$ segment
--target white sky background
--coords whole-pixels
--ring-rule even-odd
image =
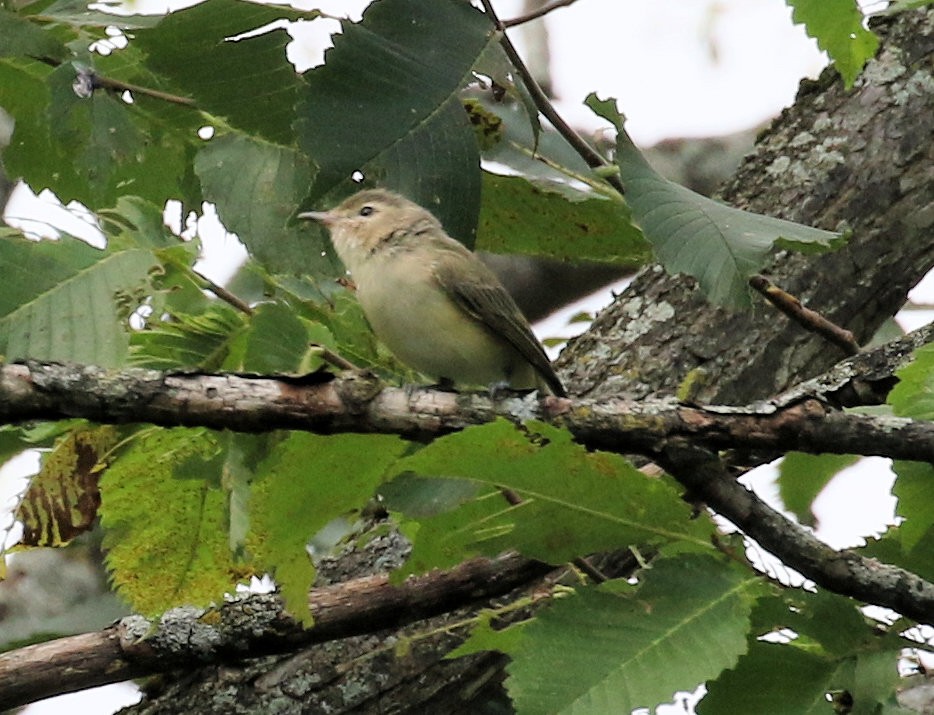
[[[554,11],[547,19],[550,35],[553,81],[559,111],[575,126],[592,132],[606,125],[581,104],[590,91],[617,98],[628,119],[627,127],[638,143],[650,144],[665,138],[724,134],[759,125],[792,103],[800,78],[816,76],[826,62],[812,41],[790,21],[790,10],[779,0],[592,0],[580,0],[572,6]],[[829,486],[814,505],[822,524],[820,535],[836,547],[858,543],[861,535],[876,533],[893,518],[894,501],[889,492],[892,480],[884,460],[872,460],[868,465],[848,470]],[[51,699],[28,707],[28,715],[70,712],[80,715],[106,714],[136,699],[135,691],[126,686],[113,686],[77,695]],[[221,283],[232,273],[242,250],[238,242],[215,225],[201,228],[208,256],[200,268]],[[337,22],[321,20],[308,23],[289,49],[290,58],[300,67],[318,64],[329,32],[337,31]],[[537,326],[540,335],[568,335],[567,318],[582,309],[592,313],[611,301],[610,289],[604,289]],[[298,7],[319,8],[330,14],[358,18],[366,0],[304,0]],[[51,208],[19,190],[7,211],[7,216],[50,216]],[[763,470],[748,479],[762,496],[774,500],[773,473]],[[519,13],[519,0],[494,0],[497,11],[504,20]],[[167,4],[159,0],[143,0],[133,8],[154,10]],[[684,713],[680,705],[658,709],[660,713]],[[510,34],[522,49],[521,33],[513,29]]]

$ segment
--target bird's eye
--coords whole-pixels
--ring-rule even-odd
[[[365,217],[372,215],[374,212],[374,207],[367,205],[360,209],[359,215]]]

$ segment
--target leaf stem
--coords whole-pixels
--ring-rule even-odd
[[[481,0],[484,10],[497,30],[502,33],[501,44],[510,61],[526,86],[533,101],[539,111],[566,140],[591,168],[602,169],[613,166],[609,162],[582,138],[558,113],[547,96],[532,76],[528,68],[505,32],[506,27],[496,14],[490,0]],[[620,193],[624,193],[623,184],[616,173],[602,177]]]
[[[502,27],[507,28],[514,27],[539,18],[549,13],[554,10],[574,4],[578,0],[553,0],[555,1],[512,19],[502,21]]]

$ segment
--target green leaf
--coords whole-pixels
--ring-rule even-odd
[[[197,368],[207,370],[218,370],[225,366],[234,339],[245,327],[245,318],[228,305],[217,302],[209,305],[203,313],[195,315],[176,313],[164,320],[151,321],[145,330],[135,331],[131,337],[130,361],[137,366],[161,370],[171,370],[181,368]]]
[[[915,350],[911,363],[895,372],[898,382],[890,392],[887,401],[898,416],[929,420],[934,419],[934,344],[927,344]]]
[[[118,1],[108,0],[101,2],[90,3],[86,0],[58,0],[42,10],[41,15],[46,18],[78,28],[94,27],[98,28],[115,27],[123,29],[137,29],[156,26],[162,19],[162,15],[127,15],[123,13],[127,7]],[[112,8],[118,12],[108,12],[89,9],[90,4],[106,9]]]
[[[22,178],[35,190],[49,187],[66,200],[70,197],[86,194],[86,188],[75,171],[62,171],[62,167],[70,166],[74,158],[68,150],[51,138],[47,109],[50,99],[50,92],[46,81],[52,69],[37,62],[23,64],[0,58],[0,104],[15,120],[14,131],[9,145],[4,149],[3,160],[7,174]]]
[[[793,22],[804,25],[808,35],[816,40],[820,48],[827,52],[843,79],[847,88],[851,87],[867,60],[874,56],[879,44],[879,38],[864,26],[865,19],[856,0],[786,0],[786,4],[793,8]]]
[[[299,120],[296,126],[300,145],[320,168],[309,199],[314,208],[323,208],[354,189],[351,173],[362,169],[368,180],[400,191],[435,213],[452,236],[472,246],[480,198],[479,151],[458,94],[470,77],[471,68],[493,37],[491,25],[484,15],[461,0],[437,0],[428,4],[419,0],[382,0],[369,6],[360,23],[342,22],[342,33],[334,36],[334,47],[325,54],[325,65],[309,71],[298,107]]]
[[[849,455],[823,454],[815,455],[798,452],[787,453],[780,464],[778,480],[779,492],[783,503],[787,509],[794,513],[800,522],[814,527],[816,519],[811,509],[813,502],[826,485],[842,470],[854,464],[859,460],[859,456]]]
[[[595,260],[612,262],[627,266],[636,266],[646,263],[651,257],[649,245],[638,230],[631,225],[629,211],[625,203],[597,196],[578,195],[577,200],[570,200],[564,195],[546,189],[541,182],[534,184],[524,178],[500,176],[484,172],[483,199],[478,230],[477,249],[503,253],[523,253],[550,257],[565,261]]]
[[[900,525],[902,547],[909,553],[916,548],[926,534],[930,533],[934,534],[934,464],[898,460],[893,463],[893,470],[897,476],[892,492],[898,499],[896,514],[905,520]]]
[[[320,344],[333,345],[333,338],[324,326],[303,321],[285,305],[278,303],[264,303],[257,307],[251,317],[249,328],[242,336],[244,347],[243,361],[239,369],[266,374],[297,374],[306,373],[320,364],[320,360],[311,359],[309,343],[313,341]]]
[[[204,145],[195,158],[195,170],[202,183],[205,198],[216,203],[219,215],[227,228],[238,235],[253,256],[272,272],[308,273],[314,275],[339,276],[339,263],[324,232],[306,222],[299,223],[292,220],[301,200],[307,193],[311,178],[311,170],[306,158],[295,150],[241,134],[231,133],[216,137]]]
[[[861,555],[899,566],[921,577],[929,580],[934,579],[934,530],[928,530],[918,542],[910,549],[904,546],[902,542],[903,535],[900,527],[890,527],[883,536],[877,539],[867,538],[867,545],[858,550]]]
[[[149,272],[158,266],[152,251],[135,248],[99,250],[77,239],[65,237],[57,241],[33,241],[8,235],[0,235],[0,265],[4,265],[4,284],[0,296],[0,352],[9,360],[28,358],[67,361],[110,367],[122,365],[126,360],[129,337],[128,318],[146,296],[150,287]]]
[[[318,16],[318,11],[303,12],[282,6],[263,5],[235,0],[207,0],[192,7],[171,12],[154,28],[137,30],[132,41],[146,51],[149,68],[176,83],[182,91],[190,94],[201,109],[223,116],[234,126],[271,141],[286,145],[293,142],[294,107],[301,81],[286,56],[286,46],[292,40],[283,27],[268,28],[263,33],[240,36],[279,20],[311,19]]]
[[[50,187],[63,202],[77,200],[94,209],[114,205],[123,195],[136,194],[162,206],[169,197],[192,201],[200,200],[200,194],[193,185],[190,164],[192,152],[190,141],[194,138],[193,115],[190,109],[179,119],[178,108],[167,109],[156,101],[138,97],[132,106],[104,92],[96,92],[89,98],[78,97],[72,88],[76,75],[76,63],[66,62],[54,70],[38,63],[21,63],[0,59],[0,103],[16,120],[12,142],[3,154],[9,174],[22,177],[35,191]],[[121,51],[118,55],[125,66],[124,78],[139,81],[139,66],[128,59],[132,52]],[[96,64],[114,68],[119,61],[110,57],[95,58]]]
[[[522,431],[503,419],[441,438],[399,464],[399,470],[451,479],[471,480],[480,486],[475,496],[450,513],[420,519],[413,549],[407,568],[418,571],[449,565],[477,553],[494,555],[513,548],[531,557],[558,564],[584,554],[638,544],[682,541],[709,550],[711,526],[705,519],[691,520],[689,507],[668,482],[643,475],[618,455],[589,451],[573,442],[569,433],[537,422]],[[523,501],[517,506],[509,506],[499,488],[512,489]]]
[[[198,465],[215,464],[221,448],[216,436],[207,430],[167,429],[145,429],[105,472],[100,483],[102,498],[101,512],[107,565],[117,591],[135,610],[145,614],[154,614],[182,604],[201,606],[220,601],[248,573],[234,564],[228,547],[226,493],[218,487],[220,474],[214,474],[214,484],[200,478],[177,479],[177,467],[184,462],[191,469]]]
[[[0,8],[0,57],[26,56],[38,59],[62,60],[67,56],[68,50],[54,34],[44,29],[39,25],[15,14],[5,9]]]
[[[685,273],[696,278],[708,299],[715,303],[733,307],[749,305],[751,295],[746,281],[763,266],[771,250],[776,247],[808,252],[824,251],[841,246],[844,239],[838,234],[775,218],[739,210],[700,195],[662,177],[646,161],[624,129],[622,117],[615,107],[615,100],[599,100],[592,93],[585,103],[598,114],[614,124],[617,129],[617,162],[634,220],[652,244],[657,258],[670,273]]]
[[[804,651],[793,644],[779,644],[752,640],[747,654],[740,658],[738,665],[707,684],[708,692],[697,708],[698,715],[722,715],[726,713],[755,713],[759,715],[829,715],[832,711],[825,694],[833,688],[836,665],[833,660]]]
[[[559,599],[526,628],[508,667],[507,688],[519,713],[627,713],[638,707],[653,707],[669,700],[676,691],[689,689],[731,667],[746,650],[750,610],[764,588],[760,577],[715,558],[696,555],[660,560],[643,573],[640,586],[634,593],[624,584],[610,582],[601,588],[580,589],[575,596]],[[733,712],[759,712],[750,708]]]
[[[483,151],[483,158],[509,168],[513,172],[552,191],[562,192],[571,200],[592,197],[593,192],[578,186],[590,182],[604,190],[603,182],[594,182],[592,170],[569,143],[554,130],[544,130],[538,135],[529,122],[528,108],[517,102],[497,102],[481,95],[480,102],[484,109],[499,116],[502,120],[501,139]]]
[[[251,502],[249,548],[260,565],[274,573],[288,611],[308,625],[311,619],[308,603],[308,591],[314,580],[314,568],[306,547],[312,536],[332,520],[361,507],[371,498],[387,469],[399,458],[408,443],[397,437],[378,435],[356,435],[322,436],[293,432],[269,457],[257,466]]]

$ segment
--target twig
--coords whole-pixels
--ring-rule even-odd
[[[838,347],[848,355],[857,355],[860,351],[860,347],[852,332],[837,325],[815,311],[804,306],[799,299],[776,286],[763,275],[754,275],[749,280],[749,285],[761,294],[784,314],[808,330],[817,334]]]
[[[541,17],[559,8],[570,6],[578,0],[554,0],[551,4],[545,5],[523,15],[518,16],[512,19],[506,20],[501,23],[503,28],[508,28],[517,26]]]
[[[149,423],[164,426],[197,426],[246,432],[263,432],[273,429],[293,429],[325,434],[349,431],[405,435],[420,438],[445,434],[504,417],[518,421],[536,418],[568,429],[579,442],[591,448],[653,457],[661,443],[674,439],[688,439],[712,449],[754,449],[872,455],[934,463],[934,421],[838,412],[830,406],[833,395],[845,388],[847,379],[829,384],[827,393],[805,394],[795,391],[796,401],[782,403],[780,397],[747,406],[690,406],[671,401],[592,400],[545,397],[533,402],[519,397],[492,400],[484,393],[457,393],[412,386],[401,388],[386,387],[374,376],[358,373],[308,375],[299,380],[286,377],[164,372],[138,368],[110,370],[97,367],[33,361],[0,365],[0,423],[79,417],[106,424]],[[875,374],[872,380],[882,382],[885,378]],[[897,365],[908,358],[898,354]]]
[[[501,43],[510,61],[526,86],[533,101],[539,110],[591,168],[604,169],[613,165],[609,162],[584,140],[557,112],[547,96],[535,80],[514,46],[505,33],[505,26],[496,14],[490,0],[481,0],[484,10],[494,25],[502,34]],[[604,178],[620,193],[624,193],[624,187],[617,173],[612,173]]]
[[[117,80],[94,73],[92,76],[93,87],[98,88],[121,92],[126,91],[183,106],[191,107],[195,107],[196,103],[193,99],[176,95],[145,87]]]
[[[251,315],[255,312],[247,303],[224,287],[216,283],[199,272],[192,269],[192,273],[200,279],[204,284],[206,289],[215,294],[216,296],[247,315]]]
[[[317,343],[309,344],[321,351],[321,357],[326,362],[339,369],[344,370],[359,370],[360,368],[355,364],[326,347]]]

